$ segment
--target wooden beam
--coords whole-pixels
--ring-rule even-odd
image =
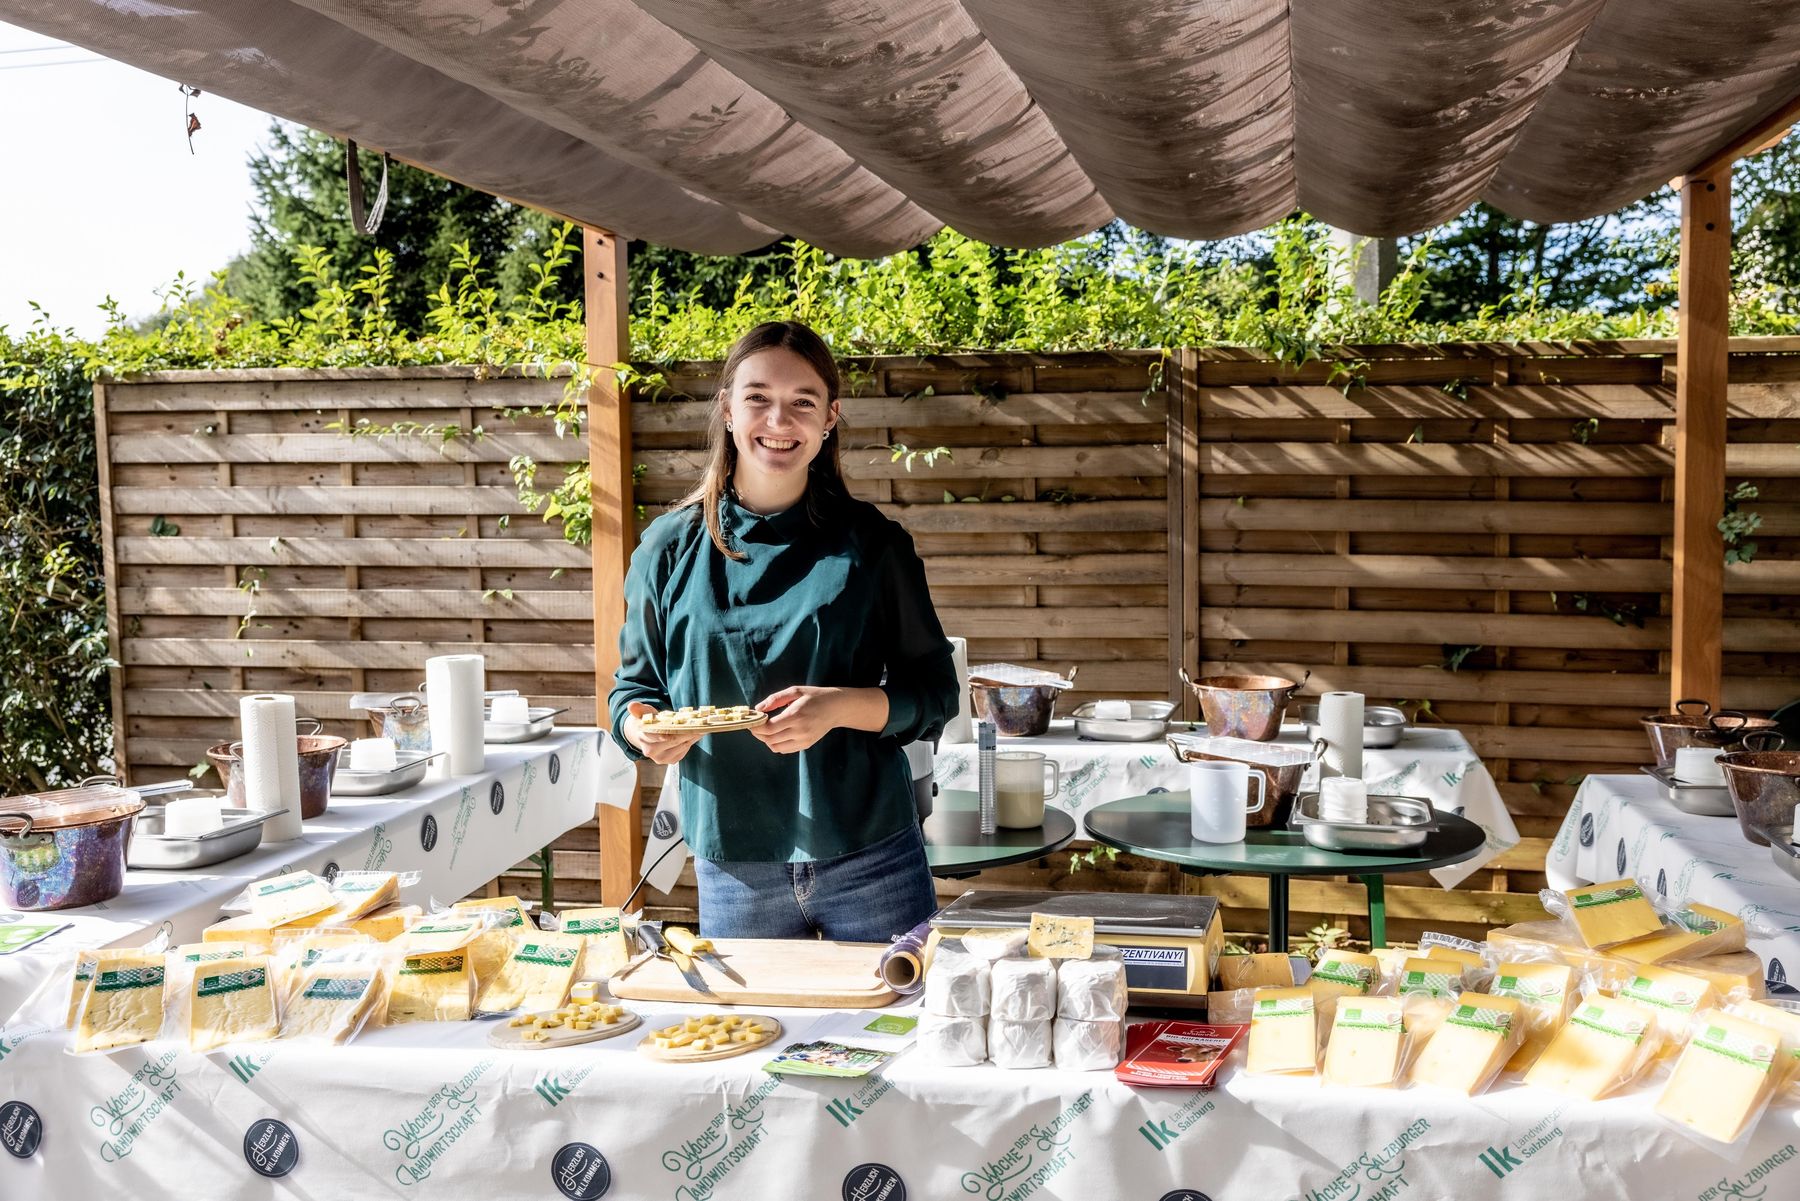
[[[596,708],[602,726],[608,722],[604,704],[618,665],[617,637],[625,616],[624,583],[633,541],[634,521],[631,470],[631,406],[624,398],[611,365],[628,360],[630,352],[627,241],[609,232],[590,228],[584,231],[584,282],[587,360],[591,374],[587,405],[592,511],[592,549]],[[603,905],[621,905],[635,882],[642,851],[641,809],[635,788],[628,807],[597,806]]]
[[[1674,547],[1670,700],[1697,696],[1719,706],[1722,698],[1722,648],[1724,583],[1723,538],[1716,525],[1723,514],[1726,474],[1729,268],[1731,242],[1730,167],[1726,165],[1705,176],[1689,176],[1683,189],[1680,239]]]
[[[1711,180],[1721,171],[1728,173],[1736,160],[1759,152],[1780,142],[1800,118],[1800,93],[1767,114],[1690,172],[1674,181],[1677,188],[1685,193],[1687,185],[1699,180]]]

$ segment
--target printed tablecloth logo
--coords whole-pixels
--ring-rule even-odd
[[[1667,889],[1666,870],[1659,869],[1656,877],[1655,886],[1656,892],[1661,896],[1667,896]]]
[[[122,1087],[90,1110],[90,1122],[104,1132],[98,1157],[105,1163],[117,1163],[132,1154],[136,1145],[183,1089],[173,1065],[177,1054],[171,1050],[144,1062]]]
[[[321,874],[328,884],[334,883],[341,869],[339,864],[334,861],[328,861],[321,870]]]
[[[561,772],[561,763],[557,754],[552,752],[549,758],[547,769],[549,779],[552,784],[556,784],[559,780]]]
[[[428,814],[423,817],[420,832],[420,842],[424,851],[429,852],[433,850],[438,840],[438,823],[433,815]]]
[[[572,1201],[595,1201],[605,1195],[611,1184],[610,1168],[604,1156],[594,1147],[585,1143],[575,1142],[564,1145],[553,1158],[551,1169],[552,1178],[558,1190]]]
[[[655,838],[665,840],[674,838],[679,830],[679,819],[672,810],[658,810],[653,817],[652,828],[652,833]]]
[[[36,1110],[24,1101],[13,1100],[0,1105],[0,1146],[16,1158],[29,1159],[35,1154],[41,1142],[42,1132],[41,1120]]]
[[[1164,1194],[1158,1201],[1212,1201],[1207,1195],[1196,1191],[1188,1190],[1175,1190]]]
[[[497,816],[503,811],[505,804],[505,793],[503,785],[500,781],[495,780],[490,788],[489,805],[491,813]]]
[[[896,1171],[887,1165],[876,1163],[865,1163],[855,1167],[845,1176],[841,1191],[842,1201],[906,1201],[907,1193],[904,1182]]]
[[[259,1175],[270,1178],[280,1178],[292,1172],[299,1162],[300,1152],[298,1141],[291,1128],[278,1119],[266,1118],[253,1123],[246,1131],[243,1140],[243,1154],[248,1165]]]
[[[1593,847],[1595,840],[1595,827],[1594,816],[1590,813],[1586,813],[1581,818],[1579,830],[1579,841],[1581,846],[1585,848]]]
[[[1627,852],[1625,840],[1620,838],[1617,845],[1616,854],[1616,866],[1618,874],[1622,875],[1626,872],[1627,858]]]

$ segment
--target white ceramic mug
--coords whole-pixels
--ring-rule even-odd
[[[1243,762],[1195,760],[1187,764],[1191,807],[1191,834],[1196,841],[1219,844],[1237,843],[1246,839],[1246,815],[1262,811],[1266,803],[1266,776]],[[1254,805],[1248,805],[1247,798],[1254,784],[1257,799]]]
[[[1043,826],[1045,803],[1060,792],[1060,766],[1040,752],[1018,751],[1000,751],[995,758],[996,825],[1001,828],[1028,829]],[[1046,768],[1050,778],[1046,783]]]

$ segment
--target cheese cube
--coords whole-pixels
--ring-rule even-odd
[[[471,979],[467,952],[460,949],[451,952],[406,955],[395,973],[385,1019],[390,1025],[418,1021],[464,1021],[470,1018]]]
[[[273,924],[254,914],[246,914],[220,921],[206,928],[202,933],[202,941],[241,942],[251,947],[254,953],[267,954],[271,952],[274,943]]]
[[[1308,986],[1319,1003],[1334,997],[1368,995],[1381,973],[1380,962],[1375,956],[1334,949],[1323,955],[1308,981]]]
[[[261,1041],[274,1038],[278,1029],[273,988],[267,957],[255,957],[244,960],[199,965],[194,971],[190,994],[188,1048],[200,1054],[234,1042]]]
[[[302,972],[299,984],[283,1007],[281,1015],[281,1037],[322,1038],[334,1043],[344,1043],[366,1021],[379,996],[380,976],[374,965],[337,965],[322,963]]]
[[[1525,1084],[1547,1088],[1586,1100],[1597,1100],[1632,1080],[1656,1046],[1656,1011],[1628,1000],[1597,995],[1582,1001],[1524,1076]]]
[[[1635,882],[1626,879],[1572,890],[1567,894],[1570,915],[1585,945],[1591,949],[1605,949],[1621,943],[1659,933],[1664,929],[1662,920]]]
[[[308,872],[295,872],[254,883],[246,890],[252,914],[274,927],[334,909],[336,904],[327,883]]]
[[[521,1007],[529,1010],[550,1009],[562,1005],[578,968],[585,940],[579,935],[539,932],[521,937],[515,950],[492,979],[483,983],[477,1008],[483,1012],[495,1013]],[[559,1009],[558,1018],[570,1017],[570,1011]]]
[[[576,982],[571,989],[571,1001],[590,1003],[595,1001],[598,995],[598,985],[596,981],[590,980],[582,980]]]
[[[562,933],[582,935],[587,941],[584,960],[586,972],[597,980],[608,979],[626,966],[631,957],[630,947],[622,930],[620,910],[611,906],[564,910],[560,915]]]
[[[74,1048],[76,1052],[105,1051],[148,1041],[159,1036],[164,1014],[164,964],[162,955],[133,952],[115,954],[96,961],[95,974],[88,988],[76,1032]]]
[[[1575,998],[1570,989],[1574,968],[1562,963],[1508,963],[1499,964],[1490,991],[1493,996],[1510,997],[1520,1000],[1523,1035],[1504,1068],[1508,1071],[1522,1071],[1537,1059],[1564,1021]]]
[[[1218,987],[1222,992],[1246,988],[1277,987],[1282,988],[1293,987],[1294,981],[1292,961],[1285,952],[1242,955],[1225,955],[1219,959],[1217,971]]]
[[[1453,998],[1462,991],[1464,969],[1461,964],[1449,959],[1424,957],[1415,957],[1405,961],[1398,979],[1398,991],[1401,996],[1422,995],[1444,999]]]
[[[1414,1081],[1472,1095],[1484,1089],[1499,1072],[1519,1042],[1521,1002],[1516,998],[1464,992],[1419,1056],[1411,1075]]]
[[[1252,1008],[1248,1045],[1247,1070],[1253,1073],[1310,1073],[1316,1071],[1318,1058],[1315,1008],[1311,989],[1302,987],[1283,989],[1267,988],[1257,990]]]
[[[1611,954],[1637,964],[1658,964],[1678,960],[1698,959],[1711,955],[1745,950],[1746,931],[1743,922],[1733,914],[1701,904],[1691,903],[1673,915],[1674,927],[1645,937],[1619,944],[1610,950]]]
[[[1054,959],[1086,959],[1092,956],[1094,937],[1094,919],[1090,917],[1066,917],[1032,913],[1027,942],[1028,953],[1034,957]]]
[[[1776,1062],[1781,1036],[1778,1030],[1715,1010],[1708,1010],[1697,1018],[1696,1029],[1655,1106],[1656,1112],[1720,1143],[1733,1143],[1780,1081]]]
[[[1401,1000],[1392,997],[1368,998],[1354,995],[1338,1002],[1331,1029],[1324,1063],[1323,1078],[1327,1084],[1366,1087],[1387,1087],[1394,1084],[1399,1074],[1405,1032]]]

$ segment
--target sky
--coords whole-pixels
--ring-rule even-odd
[[[30,301],[43,305],[56,325],[90,337],[105,327],[98,303],[109,293],[132,319],[152,315],[161,305],[158,295],[181,272],[202,282],[248,247],[252,198],[246,159],[266,139],[270,116],[205,93],[191,102],[202,124],[191,156],[183,130],[183,99],[176,81],[157,77],[11,25],[0,23],[0,113],[6,114],[5,134],[0,136],[8,167],[6,185],[0,188],[0,326],[20,333],[36,319]]]

